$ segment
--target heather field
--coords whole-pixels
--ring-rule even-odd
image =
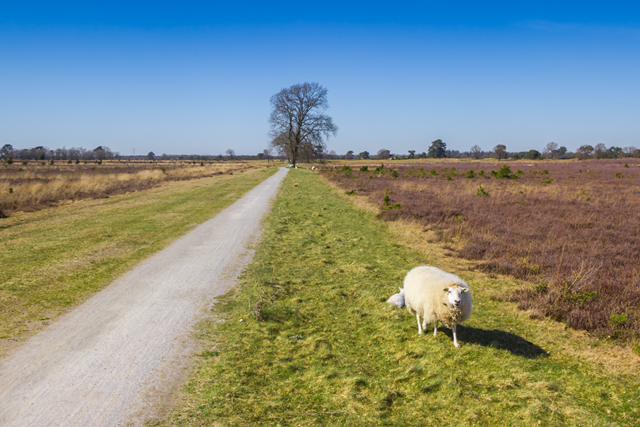
[[[97,161],[85,162],[57,161],[53,162],[16,160],[10,163],[5,162],[0,170],[0,217],[18,210],[32,210],[56,204],[62,201],[104,197],[143,190],[154,187],[164,182],[195,179],[247,170],[251,168],[265,166],[259,162],[142,161]]]
[[[426,240],[440,242],[450,255],[476,261],[474,268],[495,274],[508,274],[531,284],[512,293],[509,297],[534,317],[546,316],[563,321],[574,327],[606,337],[637,340],[640,335],[640,161],[636,159],[582,161],[492,162],[448,161],[385,165],[377,164],[324,168],[323,175],[348,194],[362,196],[379,207],[379,216],[388,221],[401,219],[420,223]]]

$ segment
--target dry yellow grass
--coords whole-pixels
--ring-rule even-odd
[[[0,210],[6,212],[44,207],[61,201],[88,198],[96,198],[148,189],[169,181],[189,180],[242,171],[257,167],[263,167],[268,165],[262,162],[211,162],[207,163],[163,162],[147,162],[135,163],[113,161],[100,164],[74,164],[62,163],[53,165],[41,162],[29,162],[25,165],[16,163],[0,169]]]

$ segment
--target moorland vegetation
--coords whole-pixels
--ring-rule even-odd
[[[456,161],[384,165],[378,164],[353,169],[347,165],[340,169],[324,168],[323,175],[348,193],[362,196],[379,207],[379,217],[389,221],[404,219],[422,224],[425,238],[439,243],[453,256],[476,261],[475,268],[493,274],[507,274],[533,284],[514,292],[506,298],[517,301],[521,309],[529,310],[532,317],[548,316],[600,336],[635,341],[640,338],[640,164],[636,158],[615,160],[514,162],[489,163]]]

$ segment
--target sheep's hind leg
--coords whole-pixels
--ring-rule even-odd
[[[461,346],[459,344],[457,340],[456,326],[458,325],[454,325],[452,329],[453,330],[454,346],[457,348]]]
[[[423,334],[422,333],[422,329],[419,315],[417,312],[416,315],[419,331],[419,335]]]
[[[437,329],[438,321],[435,321],[434,324],[434,337],[438,336],[437,335]]]

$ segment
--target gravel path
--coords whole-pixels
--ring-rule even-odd
[[[288,170],[282,169],[214,218],[196,228],[165,249],[145,261],[26,343],[13,354],[0,362],[0,426],[111,426],[126,423],[140,424],[145,415],[148,396],[163,388],[163,383],[171,383],[173,372],[186,371],[179,361],[194,348],[189,339],[192,328],[203,308],[209,306],[214,298],[228,290],[244,262],[249,260],[247,245],[256,240],[260,230],[260,221],[268,211],[271,200]]]

